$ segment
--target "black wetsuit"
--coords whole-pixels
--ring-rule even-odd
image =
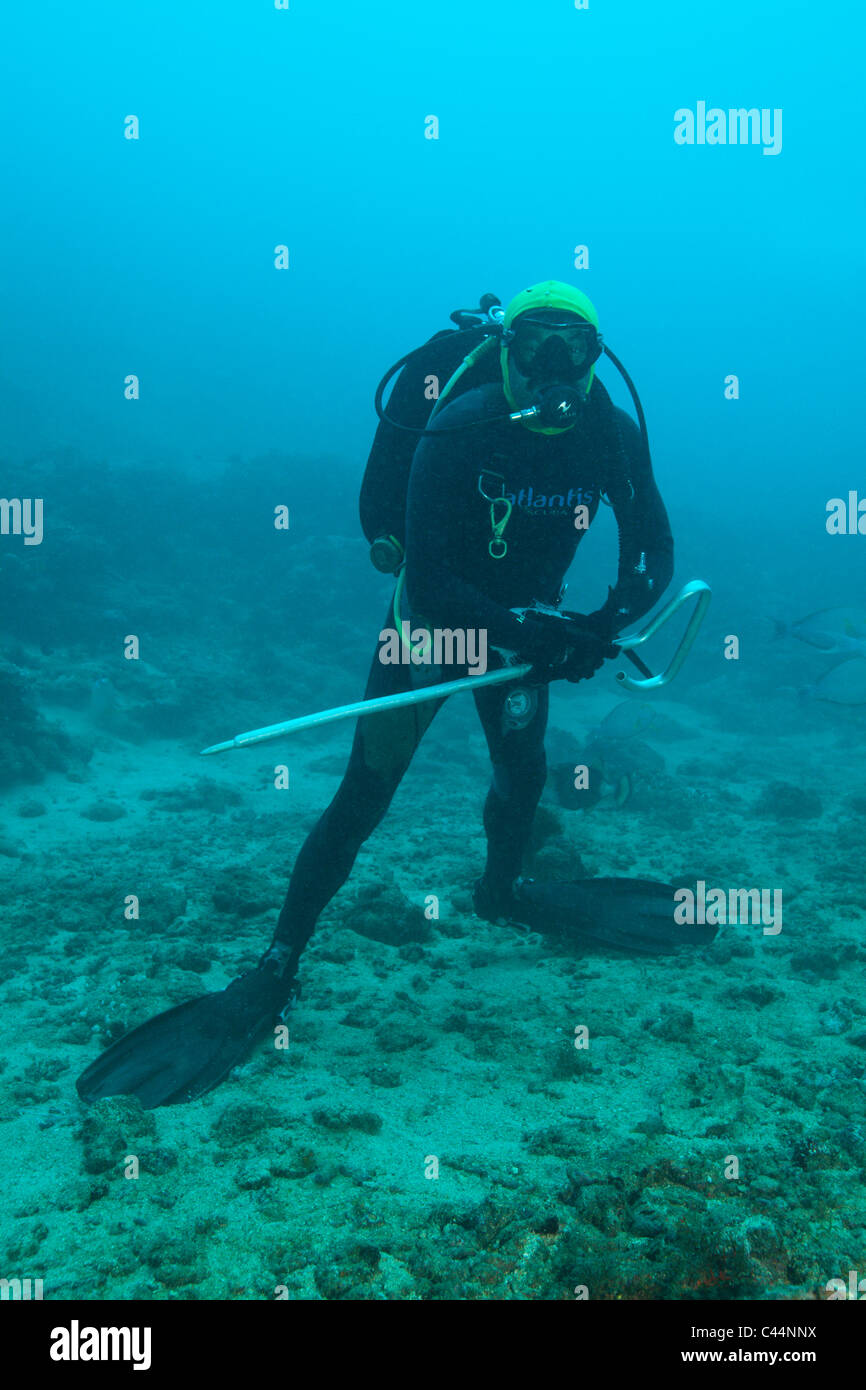
[[[673,565],[670,527],[638,429],[625,413],[615,409],[596,381],[578,425],[561,435],[540,435],[512,421],[492,422],[509,410],[500,384],[487,384],[465,393],[437,414],[433,429],[484,418],[492,423],[454,433],[424,436],[413,453],[406,511],[406,592],[411,613],[440,629],[487,629],[487,644],[513,650],[533,661],[542,660],[549,642],[509,612],[509,608],[558,602],[562,584],[584,530],[575,526],[575,508],[584,505],[591,521],[604,494],[612,504],[621,536],[617,583],[596,618],[608,619],[611,633],[623,628],[652,608],[670,581]],[[318,916],[348,876],[360,846],[381,821],[423,735],[443,701],[431,702],[359,718],[347,771],[334,798],[300,849],[275,938],[289,945],[295,963],[314,928]],[[541,686],[532,722],[517,730],[503,727],[503,703],[513,686],[507,683],[479,689],[474,696],[493,764],[493,779],[483,811],[488,847],[485,880],[510,882],[518,875],[546,774],[543,743],[548,711],[548,687]],[[376,646],[364,698],[407,690],[412,682],[410,665],[383,664]],[[513,505],[503,536],[508,548],[501,560],[490,557],[491,504],[487,497],[504,493]],[[445,681],[466,673],[460,668],[444,668]]]

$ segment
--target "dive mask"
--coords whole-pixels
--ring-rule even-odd
[[[519,316],[503,336],[508,348],[510,358],[519,373],[528,380],[540,380],[564,376],[574,379],[582,378],[602,353],[600,336],[592,324],[575,316],[552,311],[540,311],[537,315],[525,314]],[[541,316],[550,313],[550,318]]]

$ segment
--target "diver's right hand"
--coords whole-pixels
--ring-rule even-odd
[[[609,640],[588,629],[570,615],[559,616],[529,609],[525,616],[523,626],[529,640],[525,640],[520,655],[533,664],[528,680],[540,684],[563,678],[572,683],[591,678],[602,666],[606,658],[616,654],[616,649]]]
[[[562,673],[567,681],[574,683],[591,678],[601,667],[607,657],[616,654],[616,649],[610,643],[591,632],[578,630],[573,633],[574,640],[570,650]]]
[[[570,646],[568,639],[569,620],[554,614],[529,609],[524,616],[518,654],[521,660],[531,663],[532,668],[528,678],[531,682],[542,684],[564,676],[566,663],[569,656]]]

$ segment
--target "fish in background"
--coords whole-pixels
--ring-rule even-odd
[[[551,768],[551,791],[557,803],[567,809],[589,809],[603,801],[619,809],[632,795],[636,778],[649,778],[665,771],[665,759],[639,735],[664,731],[665,717],[655,710],[637,701],[627,700],[616,705],[588,735],[585,744],[575,752],[575,742],[561,730],[553,730],[548,743],[552,757],[566,760],[553,762]],[[575,786],[575,767],[580,765],[588,767],[588,785],[584,788]]]
[[[88,711],[92,719],[99,724],[111,719],[111,716],[119,711],[119,697],[110,680],[106,676],[95,679],[91,687],[88,704]]]
[[[818,610],[790,624],[774,618],[770,620],[775,628],[774,638],[790,637],[794,638],[829,655],[844,655],[852,657],[866,657],[866,610],[858,607],[838,607]]]
[[[846,659],[832,667],[814,683],[804,688],[802,693],[806,696],[819,700],[845,706],[866,706],[866,655]]]
[[[102,733],[127,741],[138,741],[140,736],[126,700],[121,695],[108,677],[99,677],[91,684],[87,706],[87,712],[91,724]]]
[[[664,727],[664,717],[656,708],[644,703],[639,699],[625,699],[616,704],[589,733],[588,742],[594,741],[600,744],[611,739],[619,740],[637,738],[653,731],[658,732]]]
[[[773,618],[776,637],[791,636],[824,654],[842,656],[843,660],[835,664],[814,682],[798,691],[803,696],[835,704],[850,706],[866,705],[866,609],[850,606],[819,610],[791,624]]]

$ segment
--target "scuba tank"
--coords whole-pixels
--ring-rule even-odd
[[[494,294],[483,295],[478,309],[454,311],[450,316],[456,327],[441,331],[393,365],[377,387],[376,407],[380,420],[366,466],[359,502],[361,526],[371,546],[371,562],[383,573],[395,573],[402,562],[405,537],[405,512],[409,475],[415,450],[444,389],[473,351],[489,340],[492,347],[496,331],[490,311],[502,303]],[[449,400],[478,385],[496,382],[500,377],[497,353],[491,352],[466,368],[448,392]],[[400,372],[384,411],[381,401],[389,380]]]

